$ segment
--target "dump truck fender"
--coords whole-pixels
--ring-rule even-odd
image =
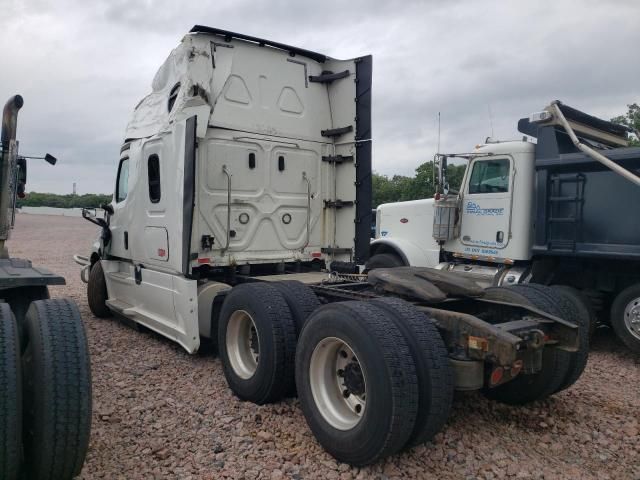
[[[372,241],[370,247],[370,256],[381,253],[391,253],[395,254],[402,259],[405,265],[411,266],[434,267],[440,263],[440,251],[435,249],[425,249],[413,242],[405,239],[392,237],[390,238],[382,238]]]

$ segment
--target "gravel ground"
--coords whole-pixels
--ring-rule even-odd
[[[607,328],[597,331],[587,369],[575,386],[545,401],[519,409],[489,402],[477,394],[457,395],[450,421],[434,442],[390,458],[377,465],[360,469],[337,463],[314,441],[295,399],[260,407],[236,399],[227,387],[219,360],[208,354],[188,355],[178,346],[153,333],[137,330],[115,319],[100,320],[92,316],[86,303],[85,286],[79,279],[79,267],[71,260],[74,253],[86,254],[98,230],[80,218],[20,214],[9,246],[12,256],[28,258],[66,277],[68,286],[51,288],[52,296],[70,296],[79,304],[86,325],[92,358],[94,406],[91,445],[81,478],[277,479],[288,478],[364,479],[437,478],[559,478],[640,479],[640,359],[626,351]]]

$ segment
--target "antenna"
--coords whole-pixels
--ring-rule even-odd
[[[488,109],[489,121],[490,121],[491,135],[492,139],[494,136],[494,130],[493,125],[492,112],[490,104],[487,105]]]
[[[437,149],[436,154],[434,157],[432,171],[432,184],[435,185],[435,180],[436,160],[437,159],[440,152],[441,127],[441,114],[442,113],[438,112],[438,128],[437,145]]]
[[[440,148],[441,128],[441,114],[442,113],[438,112],[438,131],[437,148],[437,152],[435,153],[440,153]]]

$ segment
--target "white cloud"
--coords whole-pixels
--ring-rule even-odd
[[[111,0],[79,1],[11,0],[0,18],[1,65],[0,92],[6,97],[19,92],[26,98],[17,130],[23,153],[37,154],[49,151],[60,158],[58,166],[32,165],[28,190],[70,192],[74,181],[82,192],[111,192],[123,129],[134,106],[147,92],[156,69],[193,24],[203,24],[276,40],[343,58],[371,53],[374,57],[373,105],[374,169],[385,174],[411,174],[416,167],[433,156],[437,143],[437,111],[442,113],[442,150],[467,151],[491,133],[488,111],[491,107],[495,137],[515,138],[517,119],[542,108],[554,98],[606,118],[619,114],[640,96],[640,65],[633,59],[640,37],[636,22],[640,15],[640,4],[634,1],[584,1],[578,6],[569,0],[551,2],[463,1],[340,1],[308,2],[292,0],[199,2],[192,6],[170,0],[146,1]]]

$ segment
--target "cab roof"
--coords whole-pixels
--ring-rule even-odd
[[[224,41],[229,42],[233,39],[238,39],[250,42],[255,43],[261,46],[267,46],[281,50],[287,51],[292,56],[298,55],[309,58],[320,63],[324,63],[328,58],[326,55],[308,50],[260,38],[233,32],[216,28],[199,25],[195,25],[190,31],[190,33],[204,33],[219,36],[224,38]]]

